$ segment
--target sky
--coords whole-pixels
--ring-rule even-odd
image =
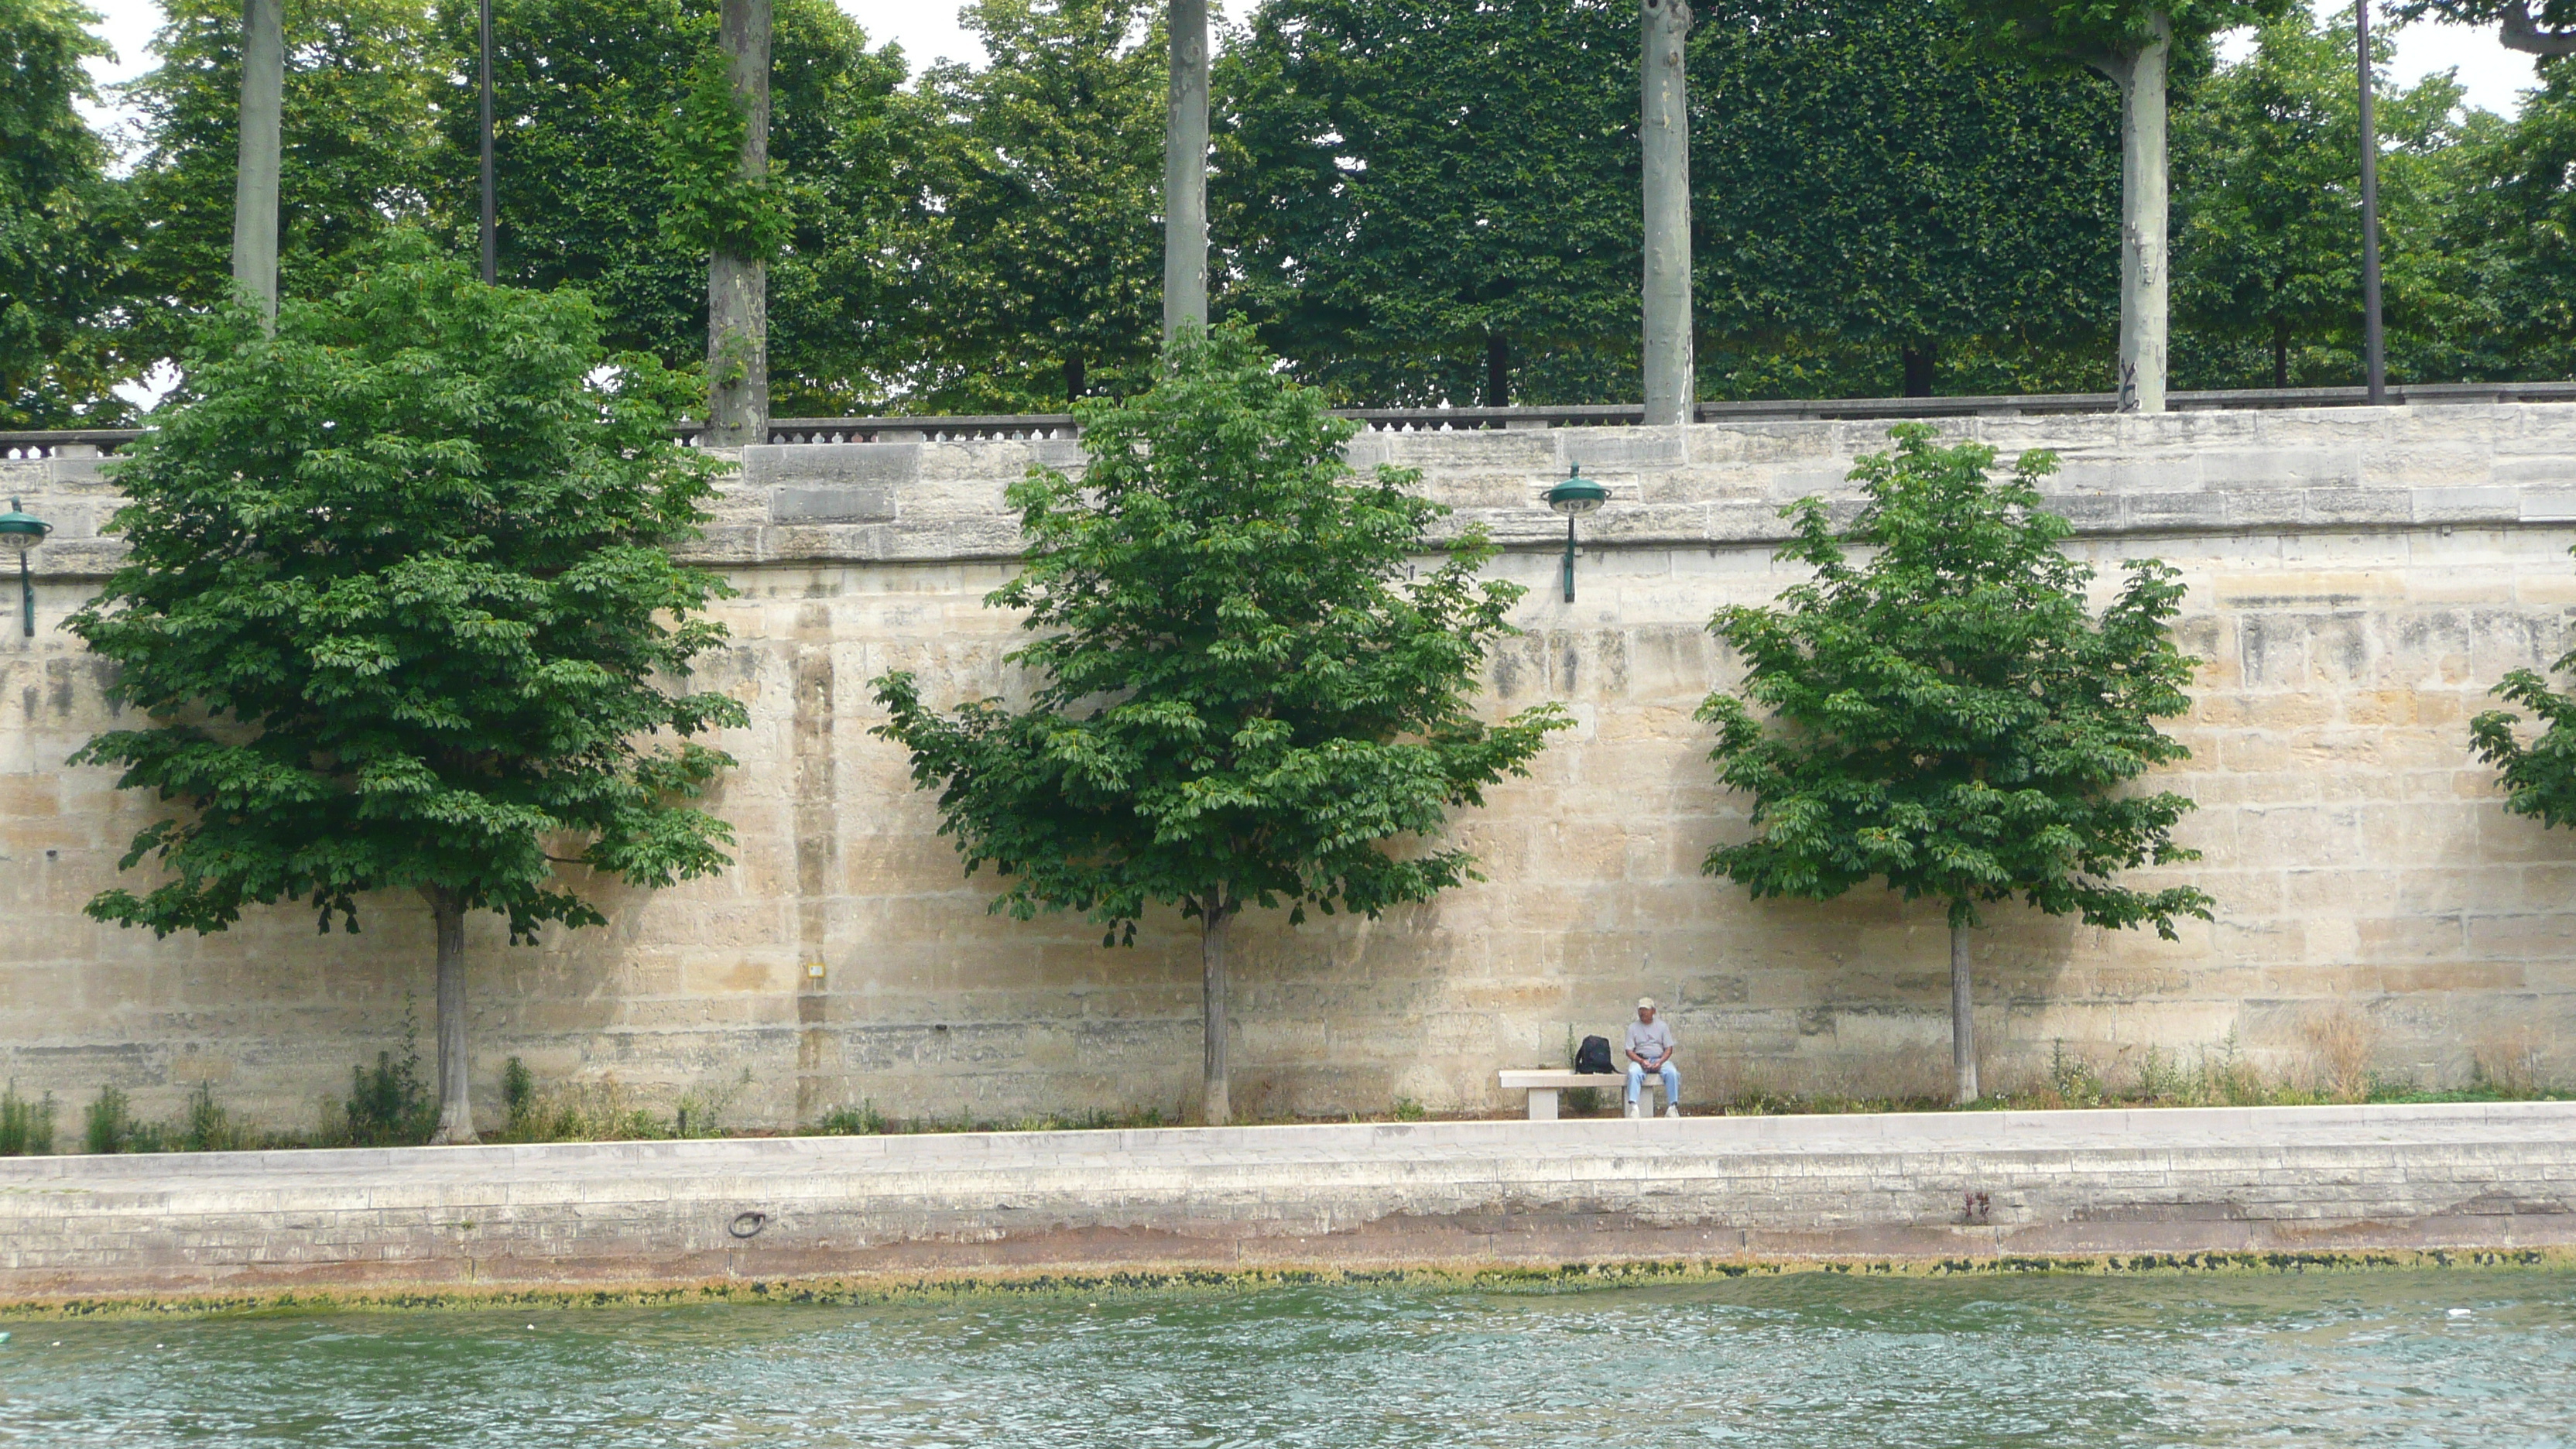
[[[2476,29],[2420,24],[2396,31],[2395,79],[2406,85],[2433,71],[2456,67],[2471,104],[2509,116],[2519,110],[2518,92],[2535,84],[2531,58],[2505,51],[2492,28]],[[982,63],[980,45],[956,21],[956,8],[945,0],[839,0],[841,8],[857,19],[873,43],[899,41],[914,71],[942,58]],[[104,34],[119,56],[118,64],[93,66],[93,74],[102,84],[127,78],[147,65],[146,46],[160,19],[159,0],[86,0],[105,17]],[[1220,0],[1217,10],[1240,19],[1251,12],[1255,0]],[[2232,55],[2250,49],[2250,42],[2223,48]],[[2328,0],[2321,9],[2341,9],[2340,0]]]

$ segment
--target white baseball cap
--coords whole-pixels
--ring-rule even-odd
[[[1657,1004],[1652,997],[1640,997],[1636,1003],[1637,1009],[1644,1010],[1656,1009]]]

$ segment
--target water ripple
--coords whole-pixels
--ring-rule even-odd
[[[1853,1446],[1868,1449],[2269,1444],[2546,1446],[2576,1443],[2576,1273],[2534,1271],[2179,1278],[1860,1279],[1822,1274],[1642,1289],[1475,1292],[1403,1287],[1210,1292],[1107,1299],[974,1297],[839,1309],[768,1306],[244,1317],[169,1323],[26,1324],[0,1352],[0,1444],[372,1446],[1046,1446],[1165,1449],[1663,1445]]]

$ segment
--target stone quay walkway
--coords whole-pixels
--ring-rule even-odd
[[[2246,1255],[2280,1264],[2352,1262],[2392,1253],[2556,1255],[2576,1249],[2576,1102],[1385,1124],[793,1138],[0,1160],[0,1303],[104,1296],[269,1295],[314,1289],[451,1291],[834,1278],[962,1279],[1192,1270],[1601,1264],[1625,1260],[1987,1264],[2018,1259]]]

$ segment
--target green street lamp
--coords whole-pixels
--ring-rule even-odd
[[[20,500],[13,498],[10,511],[0,515],[0,547],[18,553],[21,567],[23,622],[25,637],[33,638],[35,616],[29,553],[51,532],[51,525],[21,510]]]
[[[1608,498],[1608,490],[1598,482],[1582,478],[1577,464],[1570,466],[1568,479],[1550,488],[1544,496],[1549,508],[1568,516],[1568,531],[1562,571],[1564,601],[1570,603],[1575,600],[1576,517],[1598,510]]]

